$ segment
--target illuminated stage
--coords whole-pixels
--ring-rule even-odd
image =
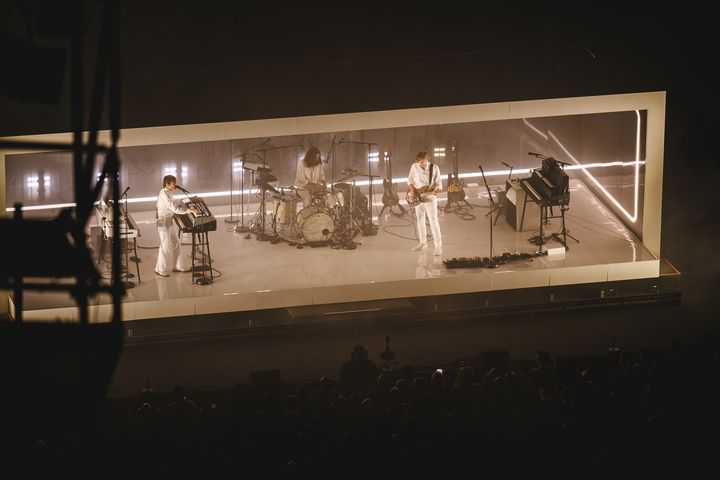
[[[191,284],[191,273],[174,273],[165,279],[154,273],[158,240],[153,211],[132,213],[142,233],[138,239],[140,279],[130,278],[134,283],[123,302],[123,320],[132,320],[212,314],[243,311],[364,302],[389,299],[607,282],[659,277],[659,261],[580,181],[571,181],[571,204],[566,216],[568,233],[580,242],[568,238],[568,251],[554,238],[542,246],[552,254],[511,262],[494,269],[472,268],[447,269],[442,261],[456,257],[488,256],[490,249],[490,224],[488,195],[484,187],[469,183],[466,189],[472,207],[457,212],[454,206],[439,215],[444,241],[442,256],[434,256],[432,241],[426,252],[411,252],[417,241],[414,226],[407,215],[384,214],[380,221],[377,235],[356,235],[357,249],[349,250],[327,246],[298,248],[284,241],[275,244],[234,232],[235,224],[224,222],[229,215],[229,205],[213,207],[213,213],[218,219],[218,230],[210,233],[211,260],[216,271],[214,282],[207,286]],[[493,228],[493,247],[496,256],[505,253],[534,253],[539,248],[527,240],[539,232],[539,217],[526,214],[523,231],[516,231],[502,214]],[[77,310],[66,296],[28,292],[25,297],[25,319],[76,319]],[[90,321],[109,321],[109,300],[105,306],[96,301],[90,308]],[[560,221],[556,218],[544,227],[546,235],[560,231]],[[189,263],[190,235],[183,236],[183,252]],[[257,204],[249,204],[247,224],[257,209]],[[375,213],[381,209],[380,195],[375,194]],[[445,195],[441,193],[439,205],[445,207]],[[136,264],[130,261],[130,272],[136,272]],[[492,186],[496,193],[502,186]]]
[[[422,297],[491,292],[516,292],[520,304],[528,288],[592,285],[642,279],[657,279],[660,274],[660,248],[665,92],[645,93],[440,107],[123,130],[121,137],[121,185],[132,186],[128,207],[141,232],[138,243],[140,277],[123,301],[123,319],[127,321],[281,309],[289,322],[304,308],[314,307],[321,315],[336,311],[374,311],[380,302]],[[328,183],[338,182],[344,169],[360,172],[354,180],[367,196],[367,175],[374,175],[374,223],[379,226],[377,235],[356,236],[357,249],[321,247],[299,249],[285,242],[273,243],[234,233],[235,223],[224,222],[231,214],[237,217],[242,202],[246,223],[259,209],[251,175],[241,175],[243,162],[261,162],[272,167],[278,186],[291,185],[304,148],[316,145],[323,153]],[[490,226],[488,192],[478,171],[480,163],[495,194],[506,191],[509,163],[513,165],[512,178],[527,178],[540,164],[531,152],[543,152],[564,163],[570,180],[570,202],[566,217],[569,251],[554,239],[542,246],[552,254],[510,262],[497,268],[446,268],[443,259],[490,256]],[[166,174],[176,174],[178,182],[206,200],[219,225],[209,236],[213,267],[218,271],[210,285],[192,284],[190,273],[174,273],[167,279],[154,274],[158,243],[154,207],[160,180]],[[473,209],[456,210],[461,201],[439,215],[443,238],[443,256],[434,256],[432,242],[427,252],[411,252],[418,239],[411,218],[386,213],[377,218],[382,207],[383,177],[390,177],[403,188],[408,167],[418,151],[428,150],[445,178],[456,166]],[[73,203],[65,186],[72,178],[70,154],[33,151],[16,155],[2,150],[9,201],[22,201],[27,215],[53,216]],[[492,231],[494,254],[533,254],[539,248],[527,240],[539,232],[539,208],[529,203],[522,231],[517,231],[520,203],[517,190],[504,202],[518,204],[499,219]],[[72,320],[79,315],[71,300],[54,293],[25,293],[24,318],[28,320]],[[90,321],[103,322],[110,319],[110,298],[95,298],[90,305]],[[382,151],[393,149],[394,176],[383,163]],[[23,138],[34,141],[66,141],[67,134]],[[560,232],[560,220],[556,218],[543,227],[546,235]],[[439,207],[446,207],[446,193],[440,194]],[[130,260],[129,271],[135,273],[137,265]],[[269,216],[274,204],[266,205]]]

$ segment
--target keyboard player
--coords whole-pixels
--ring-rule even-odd
[[[155,269],[155,274],[165,277],[169,276],[170,271],[186,272],[190,269],[185,265],[184,258],[181,251],[181,244],[177,227],[173,219],[173,214],[183,214],[187,212],[184,209],[175,205],[173,192],[176,188],[176,177],[172,175],[166,175],[163,179],[163,186],[158,195],[156,220],[160,240],[160,244],[157,261]]]

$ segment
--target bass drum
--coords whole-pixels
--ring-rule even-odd
[[[328,241],[334,233],[334,222],[328,213],[323,209],[313,206],[304,207],[298,214],[297,219],[297,227],[306,242],[321,242]]]

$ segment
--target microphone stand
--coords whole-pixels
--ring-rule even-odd
[[[489,212],[484,216],[489,217],[490,223],[490,244],[489,259],[485,267],[490,268],[495,268],[499,265],[494,256],[493,241],[493,221],[492,214],[496,209],[496,205],[493,199],[492,193],[488,186],[482,165],[479,165],[479,169],[481,170],[483,181],[489,195],[489,201],[491,208]]]
[[[335,189],[334,188],[335,180],[335,157],[336,149],[335,151],[336,143],[335,141],[336,137],[336,133],[331,141],[331,144],[326,155],[326,163],[329,163],[329,159],[332,155],[333,160],[331,174],[331,188]]]

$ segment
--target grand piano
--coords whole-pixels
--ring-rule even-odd
[[[548,240],[553,238],[560,242],[567,250],[567,232],[564,214],[569,207],[570,198],[569,185],[569,178],[557,160],[552,157],[544,157],[542,163],[542,167],[533,170],[530,177],[520,181],[526,196],[520,230],[524,221],[525,209],[528,202],[532,202],[538,206],[540,211],[540,234],[537,242],[541,250],[543,244]],[[562,218],[562,229],[560,233],[554,233],[545,239],[543,226],[547,223],[550,218]],[[552,207],[559,207],[561,215],[554,215]]]

